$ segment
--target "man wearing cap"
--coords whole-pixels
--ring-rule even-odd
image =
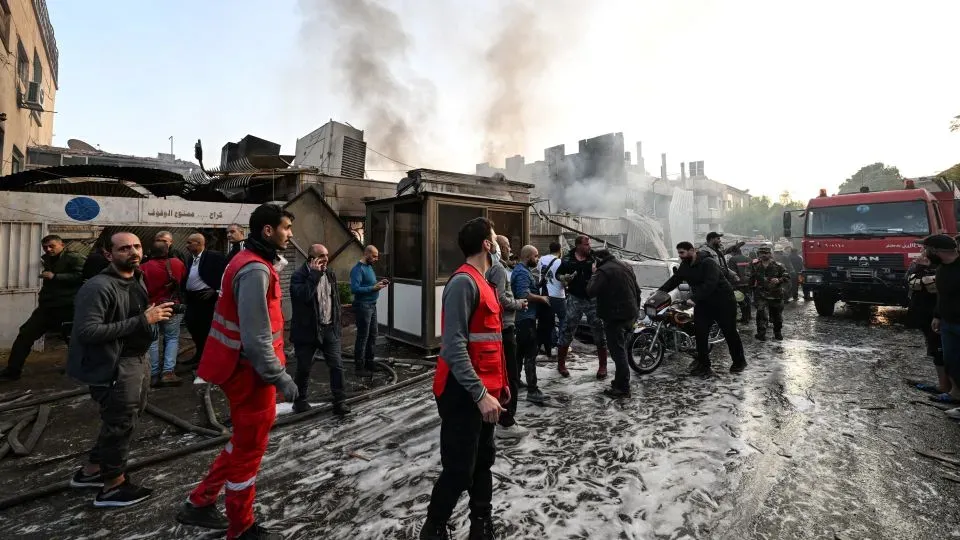
[[[746,243],[740,242],[724,250],[721,239],[724,235],[715,231],[710,231],[706,237],[706,242],[699,250],[704,251],[712,257],[715,258],[721,269],[723,274],[731,284],[736,284],[739,278],[735,272],[731,271],[727,263],[725,256],[732,253],[736,249],[742,247]]]
[[[790,278],[786,268],[772,258],[771,248],[768,244],[757,247],[758,259],[751,264],[749,274],[749,284],[754,293],[756,309],[756,339],[760,341],[766,341],[766,332],[768,321],[772,321],[775,340],[783,340],[782,332],[784,297],[784,283]]]
[[[952,382],[952,392],[931,396],[932,400],[947,403],[960,403],[960,388],[957,383],[960,379],[960,265],[956,242],[950,236],[940,234],[929,236],[922,243],[927,249],[928,257],[932,263],[939,264],[936,274],[937,300],[931,325],[932,329],[940,334],[943,353],[944,367]]]

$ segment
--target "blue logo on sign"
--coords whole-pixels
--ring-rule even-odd
[[[72,219],[78,221],[89,221],[94,219],[100,214],[100,205],[94,199],[87,197],[75,197],[67,202],[65,206],[65,213]]]

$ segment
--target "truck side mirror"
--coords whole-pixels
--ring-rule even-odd
[[[792,228],[792,215],[790,211],[785,211],[783,214],[783,236],[787,238],[791,238]]]

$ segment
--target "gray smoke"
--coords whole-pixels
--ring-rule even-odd
[[[353,111],[359,114],[369,147],[402,162],[415,165],[419,162],[417,132],[413,126],[426,122],[432,114],[434,86],[407,73],[407,53],[411,46],[411,40],[396,12],[374,0],[300,0],[300,7],[304,17],[301,32],[309,57],[318,61],[330,55],[321,53],[328,44],[336,44],[333,55],[333,70],[340,93],[349,99]],[[399,167],[371,153],[368,161]]]

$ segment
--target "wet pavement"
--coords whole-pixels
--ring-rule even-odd
[[[865,318],[840,310],[835,318],[818,318],[811,304],[788,305],[784,342],[755,342],[752,329],[742,327],[750,367],[743,375],[728,375],[729,358],[723,345],[713,352],[717,376],[708,380],[684,377],[690,357],[669,357],[654,375],[632,379],[633,399],[616,402],[602,395],[589,345],[577,345],[570,379],[562,379],[547,363],[540,367],[542,389],[553,398],[547,407],[521,402],[518,420],[532,432],[523,440],[498,440],[494,502],[501,538],[572,539],[798,538],[915,539],[960,537],[960,468],[919,454],[929,450],[959,461],[960,427],[905,382],[909,379],[932,379],[934,373],[919,332],[903,329],[901,310],[883,309]],[[258,480],[257,514],[289,538],[415,539],[439,468],[439,421],[427,382],[362,404],[345,420],[325,415],[275,431]],[[156,490],[146,504],[124,510],[94,511],[91,492],[66,492],[0,512],[0,538],[203,538],[202,530],[176,525],[172,514],[219,450],[214,448],[135,472],[135,479]],[[35,455],[0,461],[0,485],[9,494],[66,478],[93,436],[93,405],[82,397],[55,404],[54,419]],[[148,418],[138,433],[133,458],[202,439]],[[156,396],[160,406],[202,423],[189,386]],[[455,516],[456,538],[466,538],[466,503],[462,501]],[[400,373],[404,377],[418,372],[415,366]],[[323,363],[313,370],[322,379]]]

